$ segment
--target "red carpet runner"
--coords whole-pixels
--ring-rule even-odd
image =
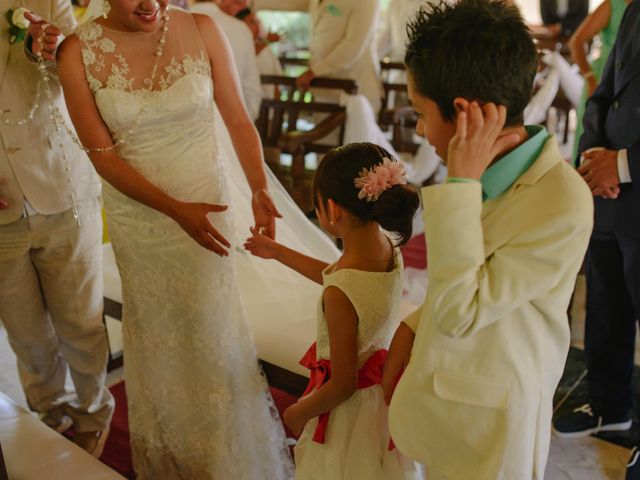
[[[120,382],[109,389],[115,398],[116,402],[115,410],[111,424],[111,432],[106,444],[104,452],[100,460],[130,480],[135,478],[133,471],[129,439],[127,407],[125,387],[124,382]],[[281,416],[285,409],[296,401],[296,398],[280,390],[272,388],[271,391],[277,408]],[[292,434],[287,430],[287,436]]]
[[[404,267],[410,267],[418,269],[427,269],[427,256],[425,240],[425,234],[422,233],[412,238],[405,246],[401,247],[401,251],[403,258]]]

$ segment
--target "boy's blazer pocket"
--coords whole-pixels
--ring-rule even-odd
[[[509,382],[499,378],[473,375],[441,370],[436,370],[433,375],[433,388],[436,395],[443,399],[470,405],[499,409],[504,410],[508,408],[510,397],[510,387]]]

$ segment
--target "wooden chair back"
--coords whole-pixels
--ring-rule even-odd
[[[324,154],[336,146],[343,144],[346,122],[346,108],[337,103],[319,102],[314,101],[312,95],[297,88],[293,77],[279,76],[261,76],[262,84],[276,86],[279,93],[279,98],[263,98],[256,124],[265,152],[265,159],[298,204],[305,211],[309,211],[311,207],[308,182],[305,181],[305,154],[310,153]],[[357,94],[357,85],[354,80],[325,78],[319,77],[312,80],[311,87],[340,91],[350,94]],[[289,175],[280,165],[280,155],[283,153],[292,155],[292,163]],[[299,122],[302,118],[314,120],[314,126],[306,131],[299,127]],[[329,134],[332,134],[333,143],[326,143]]]

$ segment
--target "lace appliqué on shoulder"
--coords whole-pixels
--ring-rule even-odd
[[[115,53],[116,44],[110,39],[106,38],[102,38],[103,28],[95,22],[91,22],[78,28],[77,32],[78,36],[82,42],[81,52],[87,78],[90,87],[93,93],[103,87],[102,83],[92,74],[92,70],[96,72],[102,71],[105,66],[105,60],[104,53]],[[124,64],[124,68],[128,70],[126,63],[120,55],[116,55],[119,61]],[[116,65],[112,65],[112,72],[115,66]]]

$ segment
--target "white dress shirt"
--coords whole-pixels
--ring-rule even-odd
[[[255,53],[253,37],[247,25],[243,22],[225,13],[214,3],[207,1],[194,4],[191,8],[192,12],[207,15],[213,19],[221,29],[229,41],[239,79],[244,100],[248,113],[253,120],[257,119],[261,102],[261,83]]]

